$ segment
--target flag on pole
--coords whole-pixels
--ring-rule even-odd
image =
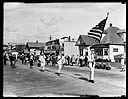
[[[99,25],[97,25],[91,29],[88,33],[88,36],[92,37],[96,39],[100,42],[102,36],[102,32],[103,33],[106,22],[106,21],[108,17],[109,12],[108,14],[107,12],[107,17],[101,21],[99,21],[101,22],[97,24]]]

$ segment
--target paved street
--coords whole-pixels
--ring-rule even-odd
[[[17,62],[16,67],[14,69],[9,66],[9,61],[8,63],[5,67],[4,65],[4,84],[3,95],[6,96],[21,96],[19,97],[28,96],[44,96],[48,97],[52,96],[59,97],[59,96],[63,97],[68,96],[68,97],[72,96],[77,97],[77,96],[89,94],[90,95],[109,96],[117,96],[126,95],[126,72],[120,72],[120,70],[113,67],[112,70],[107,70],[95,69],[95,83],[92,83],[88,82],[89,74],[89,70],[87,67],[69,66],[64,66],[61,72],[63,73],[59,76],[58,76],[55,74],[57,70],[57,66],[46,66],[46,68],[45,72],[41,72],[40,69],[41,68],[36,66],[38,65],[34,65],[34,68],[32,69],[29,68],[29,64],[27,65],[22,65],[21,62]]]

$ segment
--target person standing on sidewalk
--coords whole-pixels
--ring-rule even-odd
[[[6,65],[7,57],[6,53],[5,52],[3,57],[4,65]]]
[[[44,71],[46,63],[45,61],[46,57],[45,57],[44,53],[40,53],[39,59],[41,66],[41,71],[45,72]]]
[[[13,58],[12,53],[9,53],[9,55],[10,65],[12,68],[13,63],[12,65],[12,56]]]
[[[16,59],[16,55],[11,53],[9,55],[10,62],[10,66],[13,68],[15,68]]]
[[[88,59],[86,55],[85,56],[84,61],[85,61],[85,65],[87,68],[88,64]]]
[[[80,58],[78,54],[76,60],[76,65],[80,66],[79,65],[79,62]]]
[[[33,67],[33,54],[31,54],[30,57],[30,69],[34,68]]]
[[[72,55],[71,60],[71,65],[72,67],[74,63],[75,65],[75,59],[74,55]]]
[[[21,58],[22,64],[24,64],[25,55],[22,53]]]
[[[121,72],[125,71],[125,67],[126,69],[124,62],[125,64],[125,55],[123,53],[121,61],[122,68],[121,66]]]
[[[90,82],[94,83],[94,74],[95,64],[94,51],[95,50],[90,50],[90,47],[88,47],[88,54],[89,52],[88,56],[89,55],[88,59],[90,71],[89,83]]]

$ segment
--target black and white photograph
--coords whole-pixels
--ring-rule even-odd
[[[3,97],[126,97],[126,4],[119,2],[66,2],[58,3],[60,2],[48,3],[35,3],[13,2],[4,2],[3,5],[3,59]]]

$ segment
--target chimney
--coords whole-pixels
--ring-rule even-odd
[[[112,27],[112,23],[110,23],[110,27]]]
[[[50,36],[50,41],[51,39],[51,34]]]
[[[68,39],[69,42],[71,37],[71,36],[69,36]]]
[[[38,40],[35,42],[38,43]]]

